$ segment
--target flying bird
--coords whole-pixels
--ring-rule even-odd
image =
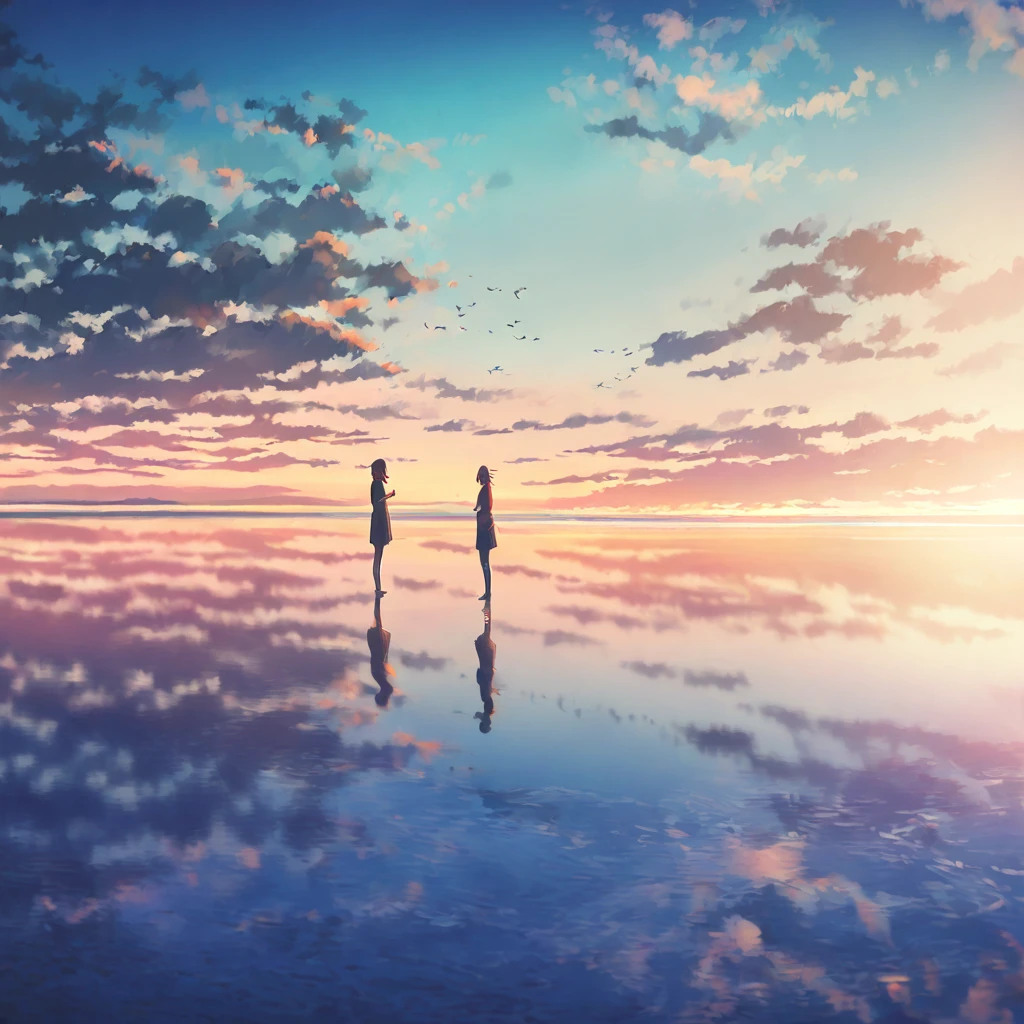
[[[493,288],[489,286],[487,286],[487,291],[492,292],[500,292],[502,288]]]
[[[504,372],[502,367],[496,366],[493,368],[488,370],[488,373],[491,374],[495,372]]]
[[[513,336],[515,340],[519,341],[523,340],[527,340],[525,335],[521,337],[515,336]]]
[[[515,320],[512,322],[507,324],[508,327],[513,327],[522,321],[518,320]]]
[[[605,382],[601,382],[594,386],[597,388],[607,387],[607,385],[603,383]]]
[[[521,292],[527,291],[526,287],[521,287],[513,291],[514,296],[518,299]]]
[[[631,374],[632,373],[636,373],[638,369],[637,367],[630,367]]]
[[[458,329],[461,331],[466,332],[468,329],[460,325]]]
[[[542,340],[538,337],[536,337],[531,340],[535,342]]]
[[[596,353],[601,353],[605,350],[601,349],[594,349],[593,351]]]
[[[438,325],[433,328],[434,331],[439,330],[446,331],[446,326],[442,325]]]

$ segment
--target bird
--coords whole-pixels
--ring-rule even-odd
[[[493,368],[488,370],[488,373],[491,374],[495,372],[504,372],[502,367],[496,366]]]
[[[513,327],[517,325],[517,324],[521,322],[520,320],[515,320],[512,322],[507,324],[508,327]]]
[[[608,386],[603,383],[605,382],[601,382],[594,386],[597,388],[607,387]]]
[[[523,340],[527,340],[525,335],[521,337],[515,336],[513,336],[515,340],[519,341]]]
[[[521,292],[527,290],[526,287],[521,287],[513,291],[514,296],[518,299]]]
[[[531,340],[537,342],[538,341],[542,340],[538,337],[536,337]]]
[[[474,302],[469,304],[466,308],[471,308],[476,307],[477,303],[475,300]]]
[[[600,353],[604,351],[603,349],[596,349],[596,347],[593,351],[596,353]]]
[[[458,319],[459,318],[462,318],[466,316],[466,314],[461,312],[457,314]]]
[[[487,286],[487,291],[492,292],[500,292],[502,288],[493,288],[489,286]]]
[[[636,367],[630,367],[630,371],[635,374],[638,370],[638,368]]]
[[[435,331],[438,330],[446,331],[446,326],[442,325],[438,325],[433,328]]]
[[[455,307],[457,311],[461,312],[462,308],[462,307],[457,304],[456,303]]]
[[[461,331],[466,332],[468,329],[460,325],[458,329]]]

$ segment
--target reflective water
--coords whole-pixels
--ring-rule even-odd
[[[230,520],[159,518],[0,519],[0,1016],[15,1020],[909,1021],[1010,1022],[1024,1017],[1024,531],[1008,528],[674,528],[506,523],[500,533],[488,632],[472,523],[398,523],[384,562],[386,594],[375,622],[365,523],[323,518]]]

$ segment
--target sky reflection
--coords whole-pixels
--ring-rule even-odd
[[[397,523],[390,594],[374,603],[363,525],[328,519],[225,521],[81,518],[75,521],[0,519],[0,904],[7,1012],[20,1019],[245,1014],[248,1018],[449,1019],[861,1020],[1012,1021],[1022,1010],[1024,723],[1024,534],[1006,529],[670,529],[507,524],[496,560],[493,604],[475,601],[479,569],[463,523]]]

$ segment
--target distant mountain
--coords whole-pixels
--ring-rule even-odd
[[[363,500],[350,494],[333,499],[307,496],[292,489],[269,485],[254,485],[243,487],[174,487],[158,484],[134,487],[130,485],[102,486],[83,484],[51,484],[47,485],[15,484],[0,488],[0,506],[42,505],[63,506],[230,506],[234,505],[261,506],[341,506],[363,504]]]
[[[39,499],[31,500],[27,499],[7,501],[3,504],[14,505],[35,505],[39,504],[85,506],[141,505],[180,505],[182,502],[151,497],[130,497],[114,500],[80,499]]]

